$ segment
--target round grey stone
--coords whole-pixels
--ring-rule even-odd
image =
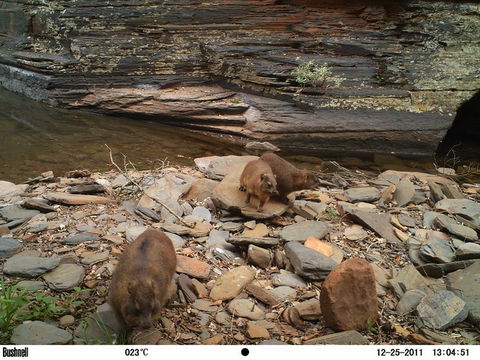
[[[5,258],[9,257],[13,255],[17,252],[23,247],[22,243],[11,237],[2,236],[1,238],[0,236],[0,258]]]
[[[303,243],[308,237],[312,236],[321,239],[326,236],[329,230],[329,226],[325,222],[319,221],[302,221],[302,222],[286,226],[279,233],[281,238],[286,241],[299,241]]]
[[[50,288],[57,290],[67,290],[71,289],[80,284],[83,279],[85,275],[85,271],[83,267],[75,264],[62,264],[54,270],[42,276],[48,284]]]
[[[192,212],[192,215],[197,216],[201,218],[205,221],[209,223],[211,222],[212,218],[212,216],[209,210],[205,207],[201,206],[198,206],[194,208]]]
[[[58,344],[60,345],[69,343],[72,339],[72,335],[68,332],[52,325],[39,321],[34,321],[30,322],[25,322],[14,329],[13,334],[11,338],[11,342],[17,345],[47,345]]]
[[[170,239],[175,249],[180,248],[181,248],[185,245],[186,241],[180,236],[179,235],[168,232],[165,232],[165,233]]]
[[[77,245],[87,241],[94,241],[99,239],[99,236],[95,234],[86,232],[87,233],[81,233],[70,236],[65,238],[61,240],[60,241],[61,244],[73,245]]]
[[[253,320],[259,320],[265,318],[265,312],[257,305],[253,301],[246,299],[233,299],[228,305],[228,311],[232,314],[236,316],[243,317]]]
[[[6,261],[4,265],[3,272],[8,275],[12,276],[29,277],[33,277],[41,275],[46,272],[53,269],[59,265],[60,259],[59,257],[52,257],[48,258],[32,256],[27,256],[17,255],[10,258]]]

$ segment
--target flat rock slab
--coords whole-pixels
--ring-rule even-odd
[[[177,235],[185,235],[189,234],[191,230],[189,227],[182,225],[171,223],[164,223],[160,224],[160,226],[165,231],[173,233]]]
[[[104,197],[92,195],[88,195],[74,194],[58,192],[50,192],[43,195],[43,196],[50,201],[66,205],[75,205],[98,204],[104,204],[113,203],[117,201],[115,200]]]
[[[109,257],[110,252],[107,250],[100,252],[96,252],[83,258],[81,261],[81,263],[88,266],[107,260]]]
[[[12,197],[20,195],[24,193],[28,187],[28,185],[27,184],[23,184],[17,185],[13,183],[6,181],[0,180],[0,200],[4,199],[3,200],[7,201]]]
[[[210,274],[211,266],[204,262],[197,259],[181,255],[177,255],[177,260],[176,271],[182,273],[201,279],[208,279]]]
[[[467,199],[445,199],[440,201],[435,204],[435,208],[439,210],[443,210],[448,212],[452,214],[456,214],[461,215],[465,217],[476,225],[480,225],[480,203]]]
[[[433,278],[440,278],[449,273],[459,270],[464,269],[476,263],[480,263],[480,260],[466,260],[456,261],[448,263],[442,264],[430,263],[417,266],[417,269],[420,273]]]
[[[34,291],[39,290],[43,290],[45,287],[44,283],[42,281],[28,280],[23,280],[17,283],[17,284],[20,289],[22,289]]]
[[[427,235],[427,238],[420,247],[419,253],[421,258],[427,262],[443,263],[447,263],[455,260],[455,250],[449,238],[444,234],[440,232],[430,230]]]
[[[44,213],[52,212],[56,212],[55,208],[49,205],[47,200],[43,199],[39,199],[30,198],[26,200],[22,203],[22,207],[29,209],[37,210]]]
[[[395,193],[394,194],[394,198],[398,206],[402,207],[413,201],[415,194],[415,188],[413,184],[407,176],[406,176],[400,180],[396,187]]]
[[[345,229],[344,234],[345,237],[349,240],[353,241],[357,241],[365,239],[368,235],[368,233],[359,225],[355,224]]]
[[[284,240],[289,242],[292,241],[304,242],[308,237],[312,236],[318,239],[320,239],[326,236],[329,230],[329,227],[327,223],[320,221],[303,221],[298,223],[286,226],[279,232],[279,236]]]
[[[293,273],[287,271],[281,270],[280,273],[272,274],[270,277],[271,281],[274,286],[288,286],[292,287],[305,288],[307,285],[305,281],[299,276]]]
[[[350,331],[345,331],[327,335],[311,339],[304,342],[304,345],[368,345],[369,343],[368,339],[358,332],[354,330],[348,330]]]
[[[358,220],[361,224],[366,226],[389,242],[395,244],[400,244],[401,242],[395,234],[394,229],[390,222],[391,215],[385,214],[379,214],[371,212],[371,211],[356,209],[352,207],[347,207],[346,211],[353,216],[354,220]]]
[[[295,273],[306,279],[316,281],[325,279],[326,277],[334,267],[338,265],[334,260],[312,249],[308,248],[296,241],[292,241],[285,245],[285,251],[287,256],[295,270]]]
[[[43,277],[48,284],[49,287],[55,290],[68,290],[72,289],[80,284],[83,280],[85,275],[85,271],[83,267],[75,264],[61,264],[56,268],[52,271],[48,273],[43,275]]]
[[[282,215],[288,208],[288,204],[282,203],[272,198],[264,205],[263,212],[259,212],[250,204],[246,203],[246,192],[239,191],[240,184],[239,182],[240,176],[246,163],[244,163],[231,168],[228,173],[214,190],[212,200],[220,207],[232,211],[240,211],[245,216],[257,219],[264,219]],[[253,204],[256,206],[258,199],[252,197]]]
[[[466,303],[452,292],[447,290],[443,290],[426,296],[422,299],[417,307],[417,311],[419,316],[426,326],[430,327],[437,330],[444,330],[466,319],[468,315],[468,307]]]
[[[276,246],[280,244],[280,240],[277,238],[264,237],[258,238],[242,236],[231,236],[233,237],[229,237],[226,241],[231,244],[237,246],[244,246],[255,245],[261,247],[271,247]]]
[[[184,209],[179,203],[179,199],[190,190],[191,182],[179,175],[173,174],[167,174],[167,175],[155,181],[155,184],[146,189],[145,193],[138,202],[138,207],[150,209],[159,213],[160,213],[160,218],[166,221],[174,221],[176,218],[158,202],[156,200],[168,206],[173,212],[179,216],[184,215]]]
[[[194,208],[191,214],[200,218],[204,221],[208,223],[210,223],[212,219],[212,216],[210,212],[206,207],[202,206],[198,206]]]
[[[466,302],[469,310],[468,320],[476,326],[480,327],[480,262],[477,262],[464,269],[449,273],[446,277],[447,290],[449,289]]]
[[[244,166],[251,161],[259,158],[256,156],[243,156],[229,155],[227,156],[214,156],[199,158],[194,159],[195,164],[199,170],[210,178],[216,180],[222,180],[226,175],[230,173],[231,169],[239,166],[243,169]]]
[[[0,258],[7,258],[12,256],[23,248],[23,244],[11,237],[3,236],[1,237],[0,238]]]
[[[319,299],[313,298],[296,304],[294,306],[297,310],[300,316],[304,320],[314,321],[320,319],[322,315]]]
[[[60,259],[59,257],[53,257],[47,258],[43,257],[27,256],[17,255],[8,259],[5,263],[3,268],[3,272],[7,275],[11,276],[30,277],[35,277],[43,274],[46,272],[55,268],[59,265]]]
[[[254,228],[252,229],[245,228],[243,232],[242,231],[242,236],[255,238],[259,238],[268,237],[269,231],[268,227],[264,224],[262,223],[258,223],[260,224],[256,224]]]
[[[147,227],[142,225],[133,225],[135,226],[130,226],[126,229],[125,234],[126,239],[128,243],[131,243],[132,242],[146,230],[147,230]]]
[[[273,296],[269,293],[269,291],[259,286],[252,283],[249,283],[245,288],[246,291],[251,295],[265,304],[266,304],[270,306],[275,306],[279,304],[279,301]]]
[[[235,297],[241,292],[244,287],[254,279],[255,275],[255,270],[248,266],[240,266],[229,271],[217,279],[210,293],[210,298],[214,300],[226,300],[231,299]]]
[[[412,289],[405,292],[398,302],[396,309],[400,314],[408,313],[416,309],[422,298],[427,295],[423,291],[416,289]]]
[[[297,295],[297,291],[293,288],[289,286],[278,286],[273,289],[267,290],[269,294],[279,301],[280,302],[287,301],[291,301],[295,299]]]
[[[455,182],[447,178],[436,175],[426,173],[416,172],[400,171],[392,170],[388,170],[378,175],[378,179],[383,180],[390,184],[398,185],[401,179],[405,177],[415,178],[421,182],[426,184],[430,181],[436,183],[442,184],[455,185]]]
[[[89,241],[95,241],[99,239],[99,235],[91,233],[85,232],[86,233],[81,233],[70,236],[67,237],[59,241],[61,244],[72,245],[76,245]]]
[[[357,188],[351,188],[345,191],[345,196],[347,197],[349,202],[368,202],[366,203],[377,201],[380,197],[380,192],[377,188],[373,187],[359,187]]]
[[[72,339],[72,335],[67,331],[41,321],[32,321],[30,322],[25,322],[14,329],[13,334],[11,338],[11,342],[17,345],[61,345],[69,343]]]
[[[480,258],[480,244],[476,243],[465,243],[463,244],[459,245],[455,252],[455,256],[456,260],[461,260],[476,259]]]
[[[253,301],[246,299],[234,299],[229,303],[227,308],[229,312],[233,315],[247,318],[251,320],[259,320],[265,318],[265,312],[257,305]]]
[[[253,264],[261,268],[265,269],[271,265],[273,258],[272,253],[268,250],[258,246],[254,245],[249,245],[247,253],[247,262]]]
[[[165,232],[165,236],[166,234],[172,242],[173,245],[175,249],[180,248],[181,248],[186,244],[186,240],[185,240],[181,237],[179,235],[167,232]]]
[[[397,275],[389,281],[390,284],[399,298],[401,298],[406,291],[416,289],[424,290],[428,287],[428,283],[426,279],[422,275],[413,265],[407,265],[407,266],[398,271]]]
[[[438,216],[434,219],[433,223],[439,228],[447,231],[451,234],[462,240],[469,241],[478,241],[478,236],[476,231],[466,226],[457,223],[457,221],[448,217],[444,215],[442,216]]]
[[[76,185],[72,186],[68,189],[69,193],[76,194],[93,194],[105,192],[106,190],[104,186],[99,184],[78,184],[80,185]]]
[[[0,217],[2,217],[8,222],[9,222],[22,219],[27,219],[27,220],[40,213],[38,210],[25,209],[17,205],[9,205],[0,209]]]

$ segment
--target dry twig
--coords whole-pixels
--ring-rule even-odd
[[[119,172],[140,190],[140,192],[149,198],[162,206],[170,213],[178,219],[181,223],[190,228],[192,227],[192,224],[189,224],[186,222],[179,216],[169,207],[164,203],[159,200],[154,198],[146,193],[142,186],[130,177],[127,173],[127,172],[122,170],[114,161],[111,148],[106,144],[105,145],[109,151],[110,160],[113,166],[115,166]],[[122,154],[124,157],[124,164],[126,160],[126,155]]]

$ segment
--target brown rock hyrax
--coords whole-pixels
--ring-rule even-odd
[[[162,232],[150,229],[145,231],[126,248],[120,258],[111,280],[109,292],[109,302],[123,324],[126,328],[137,327],[146,329],[152,326],[152,322],[160,317],[160,312],[168,300],[169,294],[169,287],[176,268],[176,255],[171,240]]]
[[[318,185],[318,180],[314,173],[305,169],[299,169],[279,156],[270,152],[264,153],[264,154],[259,158],[269,164],[276,178],[278,191],[280,200],[287,203],[289,202],[287,195],[292,192],[303,189],[312,189]]]
[[[278,194],[276,187],[276,180],[269,165],[265,162],[261,160],[253,160],[246,164],[240,178],[240,190],[247,192],[246,202],[250,204],[251,196],[254,195],[259,199],[259,203],[257,207],[257,211],[261,212],[265,203],[269,200],[272,195]]]

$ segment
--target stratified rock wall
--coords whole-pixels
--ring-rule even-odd
[[[449,1],[409,1],[367,0],[281,1],[215,0],[206,2],[181,0],[164,1],[122,0],[111,1],[91,0],[53,1],[29,0],[1,0],[0,5],[0,85],[56,106],[89,109],[102,112],[148,118],[177,125],[271,141],[282,147],[309,150],[327,150],[344,154],[350,152],[395,152],[403,154],[431,154],[446,133],[460,104],[471,97],[480,87],[480,8],[475,2]],[[322,86],[302,86],[291,72],[310,60],[330,66],[331,72]]]

